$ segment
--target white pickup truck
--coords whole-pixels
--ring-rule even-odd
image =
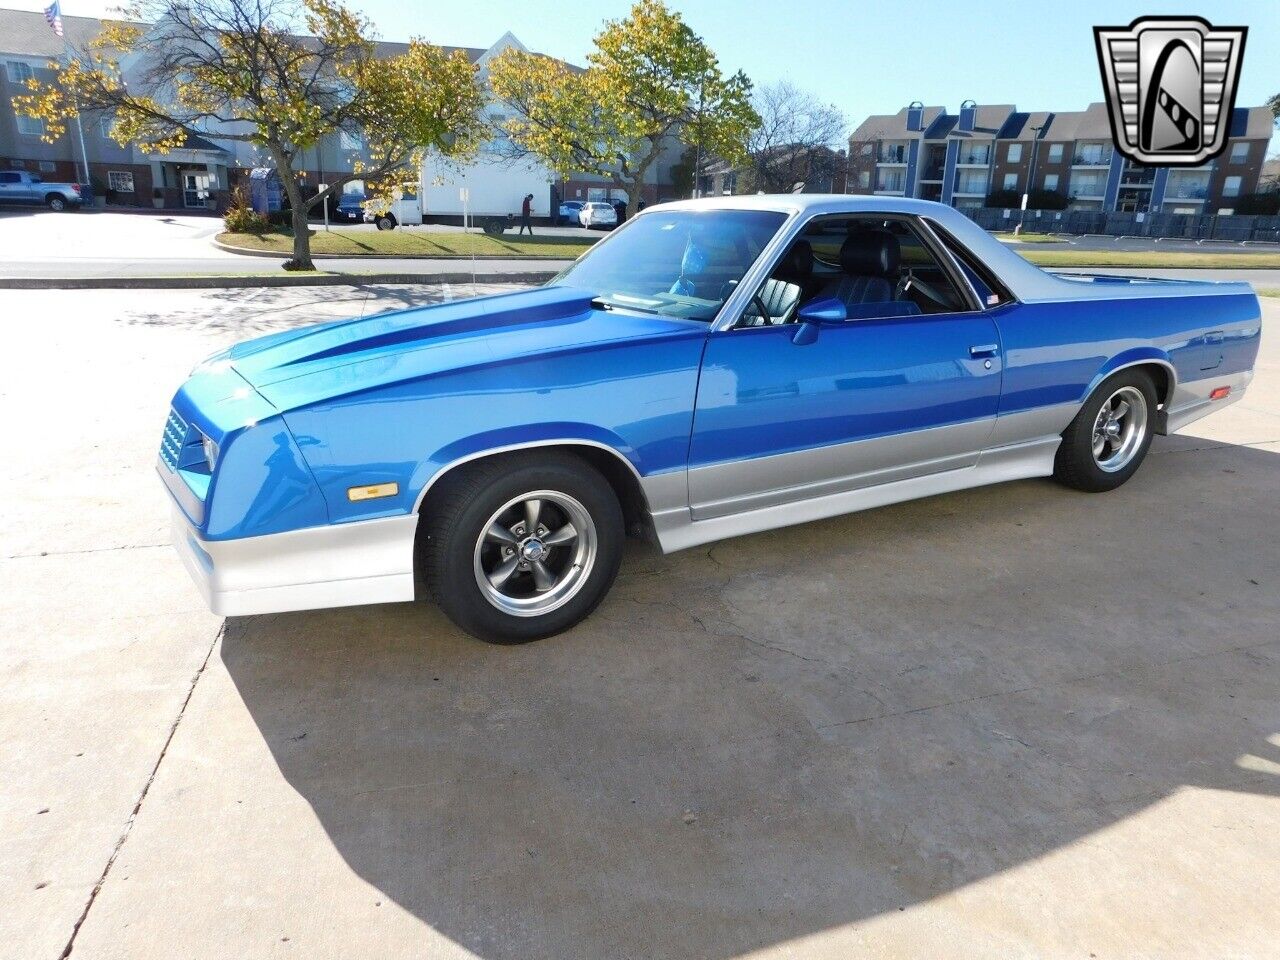
[[[0,171],[0,205],[44,206],[55,212],[79,208],[83,202],[82,185],[73,183],[51,183],[43,181],[40,177],[23,170]]]

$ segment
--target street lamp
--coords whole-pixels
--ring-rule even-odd
[[[1021,234],[1025,221],[1025,215],[1029,199],[1029,194],[1033,188],[1036,158],[1040,133],[1044,128],[1044,124],[1040,126],[1033,126],[1029,128],[1033,133],[1033,151],[1031,156],[1028,177],[1022,200],[1019,224],[1015,230],[1015,236]]]

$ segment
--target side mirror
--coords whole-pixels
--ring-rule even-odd
[[[797,316],[800,323],[827,324],[844,322],[847,318],[847,312],[843,302],[833,297],[823,297],[814,300],[800,307]]]

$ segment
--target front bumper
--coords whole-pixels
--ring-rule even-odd
[[[171,530],[174,547],[212,612],[224,617],[379,603],[414,600],[413,549],[418,517],[411,515],[316,527],[265,536],[213,541],[202,539],[177,504],[173,505]]]

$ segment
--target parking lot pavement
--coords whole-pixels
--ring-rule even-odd
[[[246,956],[539,957],[1269,957],[1280,934],[1280,639],[1280,356],[1273,299],[1256,381],[1245,399],[1174,438],[1160,438],[1136,479],[1112,495],[1086,496],[1037,480],[975,490],[731,541],[664,558],[636,545],[600,612],[571,633],[519,648],[490,647],[459,634],[431,607],[407,604],[227,620],[221,632],[162,543],[167,505],[150,470],[169,394],[195,359],[246,333],[445,295],[432,287],[328,290],[0,292],[4,316],[39,318],[0,359],[0,406],[10,451],[0,475],[0,582],[4,583],[0,676],[0,957],[57,957],[74,934],[74,957]]]

